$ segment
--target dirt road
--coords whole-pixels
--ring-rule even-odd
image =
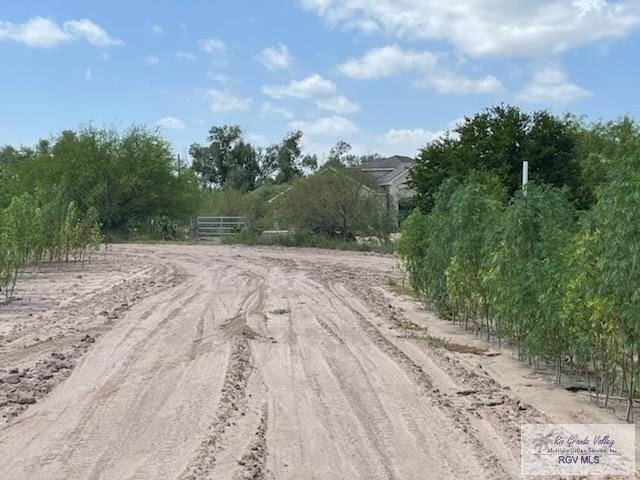
[[[0,478],[8,480],[137,479],[484,479],[519,478],[519,424],[545,421],[545,416],[533,407],[523,404],[482,368],[477,355],[450,352],[417,340],[421,326],[405,324],[399,298],[382,288],[386,278],[393,275],[394,258],[350,253],[239,247],[165,245],[161,246],[117,246],[111,256],[125,255],[147,269],[146,286],[154,269],[172,270],[181,281],[168,282],[157,292],[147,291],[82,354],[71,374],[48,395],[0,429]],[[26,360],[10,345],[0,346],[0,366],[7,368]],[[75,316],[90,318],[94,300],[74,304]]]

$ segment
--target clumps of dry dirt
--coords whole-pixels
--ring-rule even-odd
[[[318,264],[308,271],[310,277],[315,279],[326,286],[340,283],[346,285],[376,313],[396,324],[402,321],[403,315],[402,309],[390,301],[379,292],[375,287],[381,287],[388,283],[388,277],[384,272],[370,271],[363,269],[356,269],[341,265],[332,265]]]
[[[43,398],[57,385],[68,377],[77,362],[78,358],[84,354],[95,340],[91,335],[85,335],[78,343],[64,353],[56,351],[36,361],[33,367],[5,369],[0,369],[0,413],[8,422],[22,413],[31,405]]]
[[[259,424],[252,442],[249,447],[249,451],[242,456],[238,463],[242,467],[242,471],[236,478],[239,480],[262,480],[266,478],[267,474],[266,464],[267,454],[266,433],[267,427],[268,407],[266,403],[263,406]]]
[[[429,349],[430,358],[457,383],[462,389],[456,393],[458,398],[454,403],[474,417],[488,421],[502,438],[505,445],[511,445],[513,449],[512,454],[516,459],[519,452],[519,444],[520,426],[524,424],[549,423],[550,421],[542,412],[514,397],[508,387],[503,387],[491,376],[487,373],[481,363],[475,364],[456,358],[455,354],[441,349]]]
[[[454,397],[436,389],[434,393],[440,407],[446,410],[455,419],[465,431],[472,431],[472,417],[490,423],[502,438],[506,445],[512,445],[512,456],[518,459],[520,427],[521,424],[550,422],[545,415],[531,406],[521,402],[510,393],[508,388],[501,385],[484,370],[480,362],[474,365],[457,355],[461,353],[487,357],[489,350],[481,347],[460,344],[441,338],[419,333],[401,319],[401,310],[392,306],[386,306],[387,300],[383,295],[375,294],[375,289],[359,285],[352,289],[379,314],[392,323],[394,327],[406,330],[407,334],[398,337],[418,341],[426,346],[423,350],[435,364],[459,385],[460,389]],[[472,441],[481,448],[485,448],[475,435],[471,435]],[[487,463],[498,465],[497,459],[487,459]]]
[[[50,292],[51,298],[42,300],[41,305],[50,307],[33,315],[33,307],[26,298],[3,307],[3,321],[13,311],[15,315],[10,331],[0,342],[0,417],[6,424],[12,421],[29,407],[44,397],[60,383],[70,376],[73,369],[79,360],[100,337],[111,329],[117,320],[129,309],[144,298],[181,282],[183,278],[174,266],[144,264],[139,260],[134,263],[137,268],[128,279],[105,285],[94,284],[89,294],[74,291],[73,283],[69,286],[72,290],[65,292]],[[120,262],[128,262],[128,257],[111,253],[110,263],[97,266],[89,264],[82,275],[89,280],[92,275],[92,268],[102,269],[96,275],[105,275],[106,268],[110,274]],[[75,282],[74,277],[64,271],[41,272],[39,281],[45,281],[48,274],[64,288],[66,282]]]
[[[247,407],[247,385],[252,369],[252,359],[247,336],[241,332],[233,338],[230,358],[225,375],[222,390],[222,394],[218,404],[217,414],[210,426],[206,437],[201,443],[196,456],[181,475],[179,480],[199,480],[205,478],[216,463],[217,457],[222,449],[220,441],[225,432],[235,424],[234,417],[243,415]]]
[[[343,339],[339,336],[327,321],[320,315],[316,315],[314,318],[324,331],[330,336],[335,339],[340,343],[345,343]]]

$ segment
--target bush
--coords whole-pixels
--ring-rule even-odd
[[[375,236],[385,239],[390,233],[392,223],[383,201],[385,198],[373,180],[359,171],[354,171],[341,167],[326,167],[310,177],[298,179],[289,190],[283,192],[276,205],[279,222],[287,227],[347,240],[355,240],[356,236]]]

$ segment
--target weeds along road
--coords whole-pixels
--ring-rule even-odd
[[[382,286],[396,262],[393,258],[353,253],[217,246],[154,245],[150,246],[115,246],[115,254],[125,252],[156,264],[170,265],[183,274],[183,282],[141,300],[87,351],[69,377],[44,398],[0,430],[0,478],[8,480],[141,479],[485,479],[518,478],[519,466],[518,425],[544,420],[534,408],[523,408],[484,371],[462,355],[436,349],[402,335],[402,313]]]

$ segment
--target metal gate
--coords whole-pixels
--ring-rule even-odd
[[[245,217],[225,217],[221,216],[217,217],[210,217],[200,216],[192,219],[192,229],[195,240],[217,240],[227,235],[232,235],[240,232],[246,224]]]

